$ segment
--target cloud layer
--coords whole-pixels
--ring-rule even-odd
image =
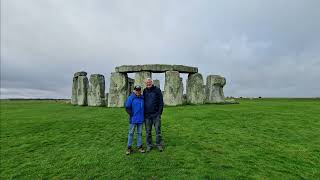
[[[150,64],[159,63],[197,66],[204,77],[210,74],[219,74],[228,78],[224,93],[228,96],[298,97],[320,97],[320,22],[319,0],[304,1],[298,0],[266,1],[239,1],[235,0],[219,1],[204,0],[198,1],[154,1],[142,0],[138,1],[120,0],[107,1],[51,0],[44,1],[32,0],[2,0],[1,5],[1,98],[15,97],[52,98],[69,98],[71,94],[71,87],[73,72],[84,70],[90,74],[100,73],[106,76],[106,86],[109,87],[109,77],[115,66],[126,64]],[[163,80],[163,75],[156,74],[155,77]]]

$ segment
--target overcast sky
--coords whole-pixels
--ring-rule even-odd
[[[226,96],[300,97],[320,97],[320,0],[314,0],[206,0],[134,0],[5,0],[1,0],[1,98],[70,98],[71,92],[72,78],[75,71],[85,70],[88,74],[99,73],[106,76],[106,92],[108,92],[110,74],[115,66],[127,64],[152,64],[156,63],[189,65],[198,67],[205,79],[208,74],[218,74],[226,77],[227,83],[224,89]],[[153,77],[163,80],[164,74],[158,74]],[[184,81],[187,75],[183,75]]]

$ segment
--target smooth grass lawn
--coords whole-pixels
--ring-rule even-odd
[[[102,178],[139,179],[143,178],[152,179],[232,179],[236,178],[279,179],[320,179],[320,101],[316,99],[260,99],[258,100],[241,100],[239,105],[206,105],[194,106],[166,107],[162,119],[163,134],[165,145],[165,151],[161,153],[155,150],[147,154],[135,153],[129,156],[125,156],[128,126],[128,118],[123,108],[80,107],[53,101],[1,101],[1,179],[18,178],[28,179],[49,178],[64,178],[87,179]]]

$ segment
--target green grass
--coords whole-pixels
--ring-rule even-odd
[[[136,179],[230,179],[319,179],[320,175],[320,101],[316,99],[261,99],[257,100],[241,100],[240,104],[228,105],[206,105],[194,106],[166,107],[162,119],[162,127],[165,146],[165,151],[161,153],[155,150],[147,154],[135,153],[129,156],[125,156],[128,126],[128,118],[123,108],[79,107],[52,101],[1,101],[1,179],[42,179],[49,178],[62,179],[67,178],[86,179],[105,178]]]

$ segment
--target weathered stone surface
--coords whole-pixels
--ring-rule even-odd
[[[89,82],[90,82],[88,90],[88,105],[91,106],[104,106],[105,104],[105,79],[103,75],[99,74],[92,74],[90,77]]]
[[[88,78],[85,76],[79,76],[76,78],[78,78],[77,95],[77,104],[81,106],[86,106],[87,104],[87,95],[88,85],[89,81],[88,83]]]
[[[105,104],[108,108],[108,101],[109,93],[106,93],[105,96]]]
[[[121,73],[129,73],[142,71],[142,66],[140,65],[121,65],[123,66],[119,66],[115,68],[115,71]]]
[[[181,73],[196,73],[198,72],[198,68],[197,67],[193,67],[181,65],[176,65],[158,64],[147,64],[145,65],[127,65],[119,66],[115,68],[116,72],[129,73],[143,71],[148,71],[158,73],[162,73],[168,71],[178,71]]]
[[[128,94],[131,94],[133,92],[134,88],[134,84],[135,80],[131,78],[128,77]]]
[[[187,94],[183,94],[183,104],[187,104]]]
[[[80,72],[76,72],[74,75],[74,77],[83,76],[87,76],[87,72],[81,71]]]
[[[143,71],[139,72],[136,72],[135,75],[135,80],[134,85],[140,85],[142,88],[142,92],[143,90],[146,86],[146,79],[148,78],[152,78],[152,73],[147,71]]]
[[[205,101],[205,88],[203,88],[204,83],[202,75],[200,73],[197,73],[193,74],[189,74],[188,76],[186,88],[187,96],[187,102],[191,104],[203,104]]]
[[[162,64],[148,64],[144,65],[141,65],[143,71],[159,72],[163,72],[168,71],[174,70],[173,69],[172,65]]]
[[[207,77],[206,88],[206,102],[209,103],[221,103],[225,101],[224,99],[224,95],[223,88],[226,83],[226,79],[224,77],[217,75],[210,75]]]
[[[156,87],[160,88],[160,80],[156,80],[158,79],[154,80],[153,81],[154,86],[158,86]]]
[[[128,95],[128,77],[126,73],[121,73],[113,72],[112,74],[111,72],[110,85],[108,99],[108,107],[124,107],[124,105]]]
[[[197,67],[193,67],[181,65],[173,65],[173,71],[179,71],[181,73],[196,73],[198,72],[198,68]]]
[[[78,104],[77,97],[78,80],[78,77],[73,77],[72,91],[71,104],[76,105]]]
[[[164,97],[164,101],[165,105],[174,106],[179,105],[183,103],[183,85],[182,78],[180,78],[180,75],[178,71],[167,71],[165,74],[165,78]]]

